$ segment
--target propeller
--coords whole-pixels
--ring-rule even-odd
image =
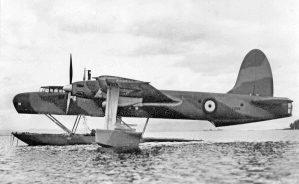
[[[64,91],[68,92],[67,103],[66,114],[68,113],[70,102],[71,97],[72,85],[73,72],[72,59],[72,54],[70,54],[70,61],[69,76],[69,80],[70,84],[64,87],[63,86]]]
[[[86,68],[84,68],[84,70],[83,81],[85,81],[86,72]]]
[[[70,67],[69,74],[70,84],[72,84],[73,72],[72,59],[72,54],[70,54]]]
[[[69,76],[69,82],[70,84],[63,87],[63,90],[68,93],[67,101],[66,114],[68,113],[70,102],[71,97],[72,93],[72,83],[73,73],[72,58],[72,54],[70,54],[70,61]],[[83,81],[85,81],[86,69],[87,68],[84,68],[84,72]]]

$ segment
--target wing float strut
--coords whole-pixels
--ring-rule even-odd
[[[96,135],[95,139],[98,144],[104,147],[112,147],[123,150],[134,150],[139,149],[138,145],[139,145],[143,132],[135,132],[133,128],[125,129],[119,129],[119,125],[117,125],[121,123],[121,117],[117,117],[117,109],[119,105],[120,93],[123,89],[120,83],[118,83],[117,78],[107,78],[101,80],[102,84],[101,88],[104,89],[107,95],[106,101],[105,118],[105,129],[96,129]],[[129,81],[132,82],[134,81]]]

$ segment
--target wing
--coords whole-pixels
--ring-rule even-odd
[[[142,102],[145,103],[176,103],[180,102],[180,101],[170,98],[172,97],[167,96],[149,84],[149,82],[145,82],[131,79],[112,76],[100,76],[95,78],[99,83],[102,92],[106,93],[107,91],[107,87],[111,85],[115,85],[119,87],[120,89],[120,95],[121,97],[142,98]]]

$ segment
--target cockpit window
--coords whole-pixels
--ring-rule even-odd
[[[39,92],[50,93],[64,93],[63,87],[61,86],[44,86],[40,88]]]

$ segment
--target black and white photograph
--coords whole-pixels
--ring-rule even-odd
[[[162,184],[166,183],[205,184],[234,183],[299,184],[299,1],[291,0],[213,0],[11,0],[0,0],[0,184],[64,183],[107,183],[134,184],[145,183]]]

